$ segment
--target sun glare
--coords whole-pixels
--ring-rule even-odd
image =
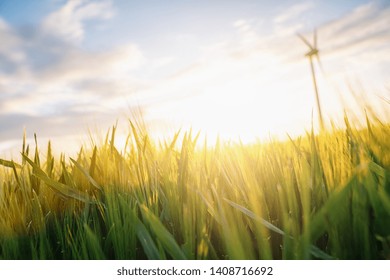
[[[212,143],[218,136],[223,139],[240,140],[245,143],[254,141],[258,139],[268,139],[270,135],[274,137],[285,137],[287,133],[294,135],[304,132],[310,122],[311,111],[314,106],[310,81],[307,77],[307,71],[301,71],[299,65],[293,74],[289,73],[292,65],[284,64],[271,56],[263,56],[269,64],[260,67],[256,66],[258,59],[236,60],[230,58],[220,59],[198,68],[186,76],[174,81],[170,82],[169,86],[172,92],[182,92],[183,98],[176,98],[168,102],[149,107],[146,115],[152,119],[161,119],[177,128],[191,128],[205,133]],[[154,94],[159,95],[160,86]],[[284,76],[280,76],[277,71],[281,71]]]

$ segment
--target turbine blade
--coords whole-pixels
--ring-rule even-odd
[[[300,34],[298,32],[297,36],[312,50],[313,48],[311,44]]]
[[[317,49],[317,33],[316,29],[314,29],[313,34],[313,39],[314,49]]]

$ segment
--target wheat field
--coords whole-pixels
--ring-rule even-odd
[[[115,145],[116,126],[111,129],[102,143],[81,147],[76,158],[54,157],[50,143],[41,150],[36,138],[35,147],[28,147],[24,137],[20,162],[0,159],[0,259],[236,259],[390,259],[390,124],[367,120],[365,129],[355,129],[346,116],[345,127],[315,134],[310,131],[304,136],[286,141],[272,141],[265,143],[244,144],[219,141],[210,147],[191,132],[179,132],[163,142],[152,141],[147,131],[129,121],[130,132],[125,147],[119,151]]]

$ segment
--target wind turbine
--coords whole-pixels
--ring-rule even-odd
[[[324,125],[319,96],[316,78],[313,62],[313,57],[316,57],[318,62],[321,68],[321,64],[319,58],[319,51],[317,48],[317,37],[316,30],[314,30],[313,35],[313,45],[308,42],[301,34],[297,34],[300,39],[309,47],[309,51],[304,55],[309,58],[310,65],[314,87],[315,93],[318,112],[320,125],[320,129],[324,131]]]

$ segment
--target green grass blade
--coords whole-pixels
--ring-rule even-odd
[[[6,160],[4,159],[0,159],[0,165],[2,165],[6,167],[13,168],[18,168],[18,169],[22,168],[22,166],[18,164],[13,161]]]
[[[136,227],[136,233],[137,237],[141,244],[148,259],[152,260],[156,260],[160,259],[160,256],[159,251],[148,231],[142,222],[137,218]]]
[[[264,219],[260,217],[248,209],[236,203],[225,198],[224,200],[233,207],[240,211],[251,218],[262,223],[265,227],[272,231],[277,233],[281,235],[283,235],[286,233],[280,229]]]
[[[93,179],[86,169],[81,166],[78,162],[71,158],[70,157],[71,162],[77,167],[88,180],[91,184],[93,186],[101,191],[103,190],[101,186]]]
[[[30,159],[26,156],[22,155],[25,160],[32,166],[34,171],[33,175],[44,182],[51,188],[56,192],[61,194],[61,195],[66,197],[71,198],[87,203],[92,203],[87,194],[83,193],[78,190],[56,181],[47,176],[45,172],[37,165]]]
[[[347,201],[349,197],[351,191],[353,187],[356,183],[357,176],[355,173],[349,181],[339,192],[331,194],[328,200],[318,212],[312,217],[311,222],[311,230],[310,228],[311,239],[314,241],[318,239],[326,230],[326,229],[329,224],[325,221],[332,221],[336,220],[340,216],[340,212],[338,210],[340,205],[344,205]]]
[[[144,220],[146,220],[148,224],[158,240],[159,240],[166,251],[170,254],[172,258],[178,260],[183,260],[187,258],[182,251],[172,235],[165,227],[157,217],[145,206],[141,205],[140,207]]]

